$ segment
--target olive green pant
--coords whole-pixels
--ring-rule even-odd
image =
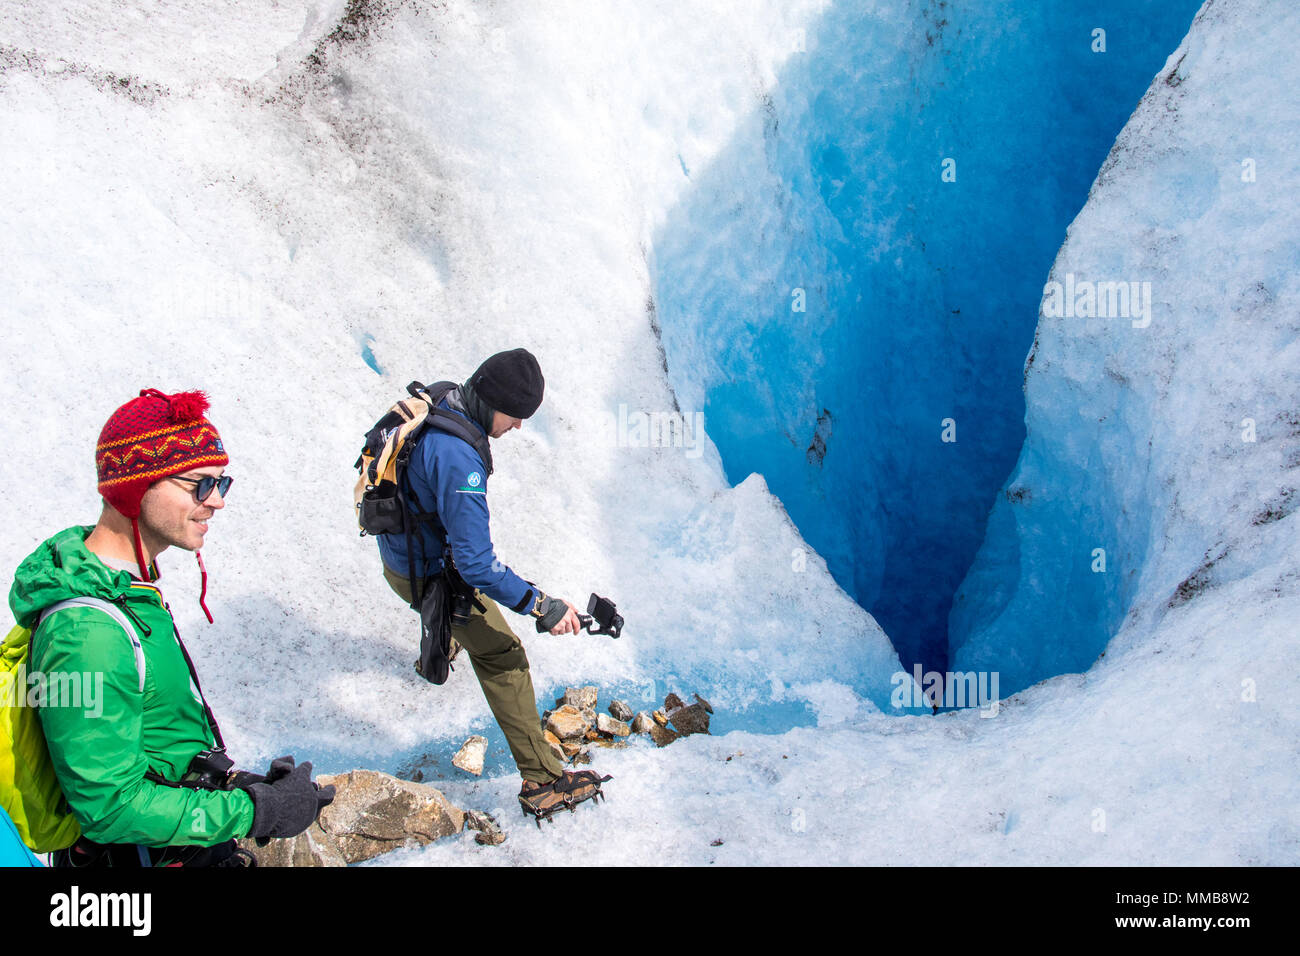
[[[487,702],[507,741],[521,776],[528,781],[546,783],[562,774],[563,765],[543,738],[527,657],[522,643],[509,627],[496,603],[476,590],[476,598],[486,607],[486,613],[473,609],[469,623],[462,627],[453,626],[452,635],[468,655]],[[384,567],[383,574],[391,589],[409,605],[412,598],[410,581]]]

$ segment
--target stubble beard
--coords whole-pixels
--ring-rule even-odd
[[[202,548],[211,519],[215,513],[214,509],[200,506],[168,522],[157,522],[152,516],[142,512],[141,517],[142,534],[146,532],[160,545],[154,555],[170,547],[177,547],[183,550],[194,552]]]

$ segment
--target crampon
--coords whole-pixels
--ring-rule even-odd
[[[519,799],[524,815],[533,817],[539,828],[543,819],[550,820],[555,813],[565,810],[574,811],[577,804],[590,800],[605,800],[600,785],[613,778],[609,775],[602,776],[593,771],[574,771],[566,770],[561,776],[547,784],[537,784],[520,792]]]

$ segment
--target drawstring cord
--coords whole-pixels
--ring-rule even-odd
[[[200,551],[195,552],[201,575],[201,593],[199,599],[200,605],[206,616],[209,623],[214,623],[214,619],[206,605],[205,600],[207,588],[207,575],[203,560]]]
[[[131,522],[133,534],[133,541],[137,563],[141,574],[141,580],[147,583],[151,583],[157,578],[145,563],[141,537],[136,519],[132,517]],[[199,599],[199,603],[209,623],[214,623],[214,619],[205,602],[207,587],[207,574],[200,551],[195,551],[196,556],[201,576],[201,591]]]
[[[133,537],[133,544],[138,567],[140,572],[141,580],[150,583],[155,579],[151,574],[149,569],[145,562],[143,548],[138,524],[136,519],[132,517],[131,522]]]

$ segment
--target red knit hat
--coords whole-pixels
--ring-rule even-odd
[[[116,410],[102,429],[96,450],[98,490],[107,502],[131,520],[138,563],[144,580],[152,578],[145,564],[136,520],[140,514],[141,500],[151,485],[163,479],[198,467],[230,464],[216,428],[203,416],[210,403],[200,390],[167,395],[155,389],[143,389],[138,396]]]
[[[103,497],[127,518],[138,518],[141,499],[152,483],[197,467],[228,464],[229,460],[217,430],[203,415],[210,405],[205,395],[198,391],[167,395],[155,389],[147,389],[115,411],[101,431],[96,451],[98,489]]]

